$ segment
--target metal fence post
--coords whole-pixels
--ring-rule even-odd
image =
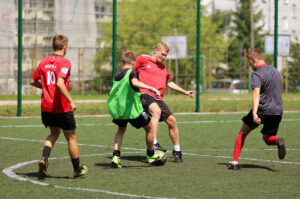
[[[116,48],[117,36],[116,38],[117,30],[117,1],[115,0],[113,0],[113,28],[112,32],[113,30],[112,38],[113,42],[112,40],[112,80],[113,78],[113,77],[116,72]]]
[[[200,62],[201,56],[200,58],[201,52],[201,48],[200,50],[201,44],[201,0],[197,0],[197,46],[196,63],[196,92],[197,90],[196,97],[196,112],[200,112]]]
[[[277,60],[278,54],[278,0],[274,0],[275,2],[275,14],[274,19],[275,17],[274,22],[275,22],[274,25],[274,67],[277,68],[278,66]]]
[[[22,47],[22,10],[23,4],[22,0],[18,0],[18,99],[17,112],[17,116],[22,116],[22,50],[23,52]]]

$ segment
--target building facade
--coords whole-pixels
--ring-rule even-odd
[[[100,20],[106,20],[107,16],[111,15],[111,8],[109,0],[89,0],[85,1],[73,0],[23,0],[23,14],[22,18],[23,22],[23,60],[22,64],[23,80],[23,93],[32,93],[32,88],[28,83],[32,73],[36,68],[40,60],[44,57],[52,53],[52,39],[55,34],[65,34],[69,39],[69,49],[66,58],[70,60],[72,64],[72,79],[76,82],[84,82],[86,78],[90,78],[85,74],[93,74],[94,65],[93,60],[99,47],[98,41],[101,37],[101,32]],[[17,90],[17,57],[18,35],[17,31],[18,21],[18,0],[0,0],[0,90],[0,94],[16,94]],[[74,84],[73,87],[80,87],[84,84]]]
[[[300,0],[278,0],[278,34],[287,34],[291,36],[291,41],[294,42],[296,41],[297,37],[300,39]],[[265,24],[263,31],[265,33],[274,34],[274,14],[275,16],[274,0],[256,0],[254,6],[255,10],[262,10],[264,17],[262,23]],[[203,0],[202,3],[207,7],[207,11],[209,14],[213,14],[214,10],[218,9],[219,10],[235,10],[238,0],[221,0],[223,1],[215,0]]]
[[[290,38],[290,42],[296,42],[300,42],[300,0],[278,0],[278,35],[288,35]],[[264,25],[262,32],[264,34],[274,34],[275,12],[275,0],[256,0],[253,6],[254,11],[262,11],[264,17],[260,23]],[[238,0],[221,0],[223,1],[215,0],[203,0],[202,4],[206,6],[206,11],[209,15],[213,14],[215,10],[230,10],[234,11],[237,6]],[[280,71],[287,66],[286,61],[287,63],[287,57],[279,56],[278,59],[278,68]]]

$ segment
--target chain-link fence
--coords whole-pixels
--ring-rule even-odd
[[[107,94],[111,86],[112,68],[112,0],[89,0],[85,1],[73,0],[23,0],[23,49],[22,72],[22,95],[29,95],[41,94],[38,90],[29,85],[29,79],[42,58],[52,53],[51,44],[54,34],[65,34],[69,39],[69,48],[66,57],[72,62],[71,85],[71,92],[77,94]],[[169,72],[175,76],[173,80],[182,87],[186,89],[195,89],[196,81],[196,1],[192,0],[177,1],[151,0],[140,1],[123,0],[117,2],[117,71],[121,66],[121,57],[122,53],[129,50],[134,52],[138,55],[143,54],[151,55],[157,42],[161,41],[163,37],[174,36],[186,36],[184,57],[168,59],[164,62]],[[201,24],[201,52],[205,69],[205,76],[199,75],[205,78],[205,88],[213,88],[212,81],[219,79],[240,79],[247,83],[249,79],[249,67],[245,56],[246,50],[234,49],[230,48],[232,41],[227,35],[230,30],[224,26],[225,21],[206,11],[203,6]],[[5,99],[5,96],[17,94],[17,59],[18,53],[17,49],[18,5],[18,0],[0,0],[0,98]],[[280,70],[283,78],[283,92],[298,92],[300,88],[299,73],[292,64],[292,59],[283,58]],[[232,62],[231,51],[235,51],[240,55],[236,62]],[[169,89],[167,93],[173,93]]]

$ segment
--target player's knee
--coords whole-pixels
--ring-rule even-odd
[[[152,116],[153,117],[160,118],[161,114],[161,110],[159,109],[157,109],[153,111]]]
[[[168,123],[169,128],[175,128],[176,126],[176,124],[177,122],[175,117],[171,115],[167,120],[167,125]]]
[[[262,136],[263,141],[264,140],[266,144],[268,144],[267,141],[269,137],[270,136],[265,134],[263,135]]]

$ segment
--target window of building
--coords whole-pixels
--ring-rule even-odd
[[[43,15],[43,20],[47,20],[48,21],[53,19],[53,18],[52,16],[53,12],[47,11],[45,11]]]
[[[31,37],[24,37],[24,46],[31,46]]]
[[[289,26],[289,22],[287,17],[284,17],[282,23],[283,21],[282,26],[282,30],[284,31],[288,31]]]
[[[296,9],[296,4],[293,4],[292,9],[292,15],[295,20],[297,18]]]

